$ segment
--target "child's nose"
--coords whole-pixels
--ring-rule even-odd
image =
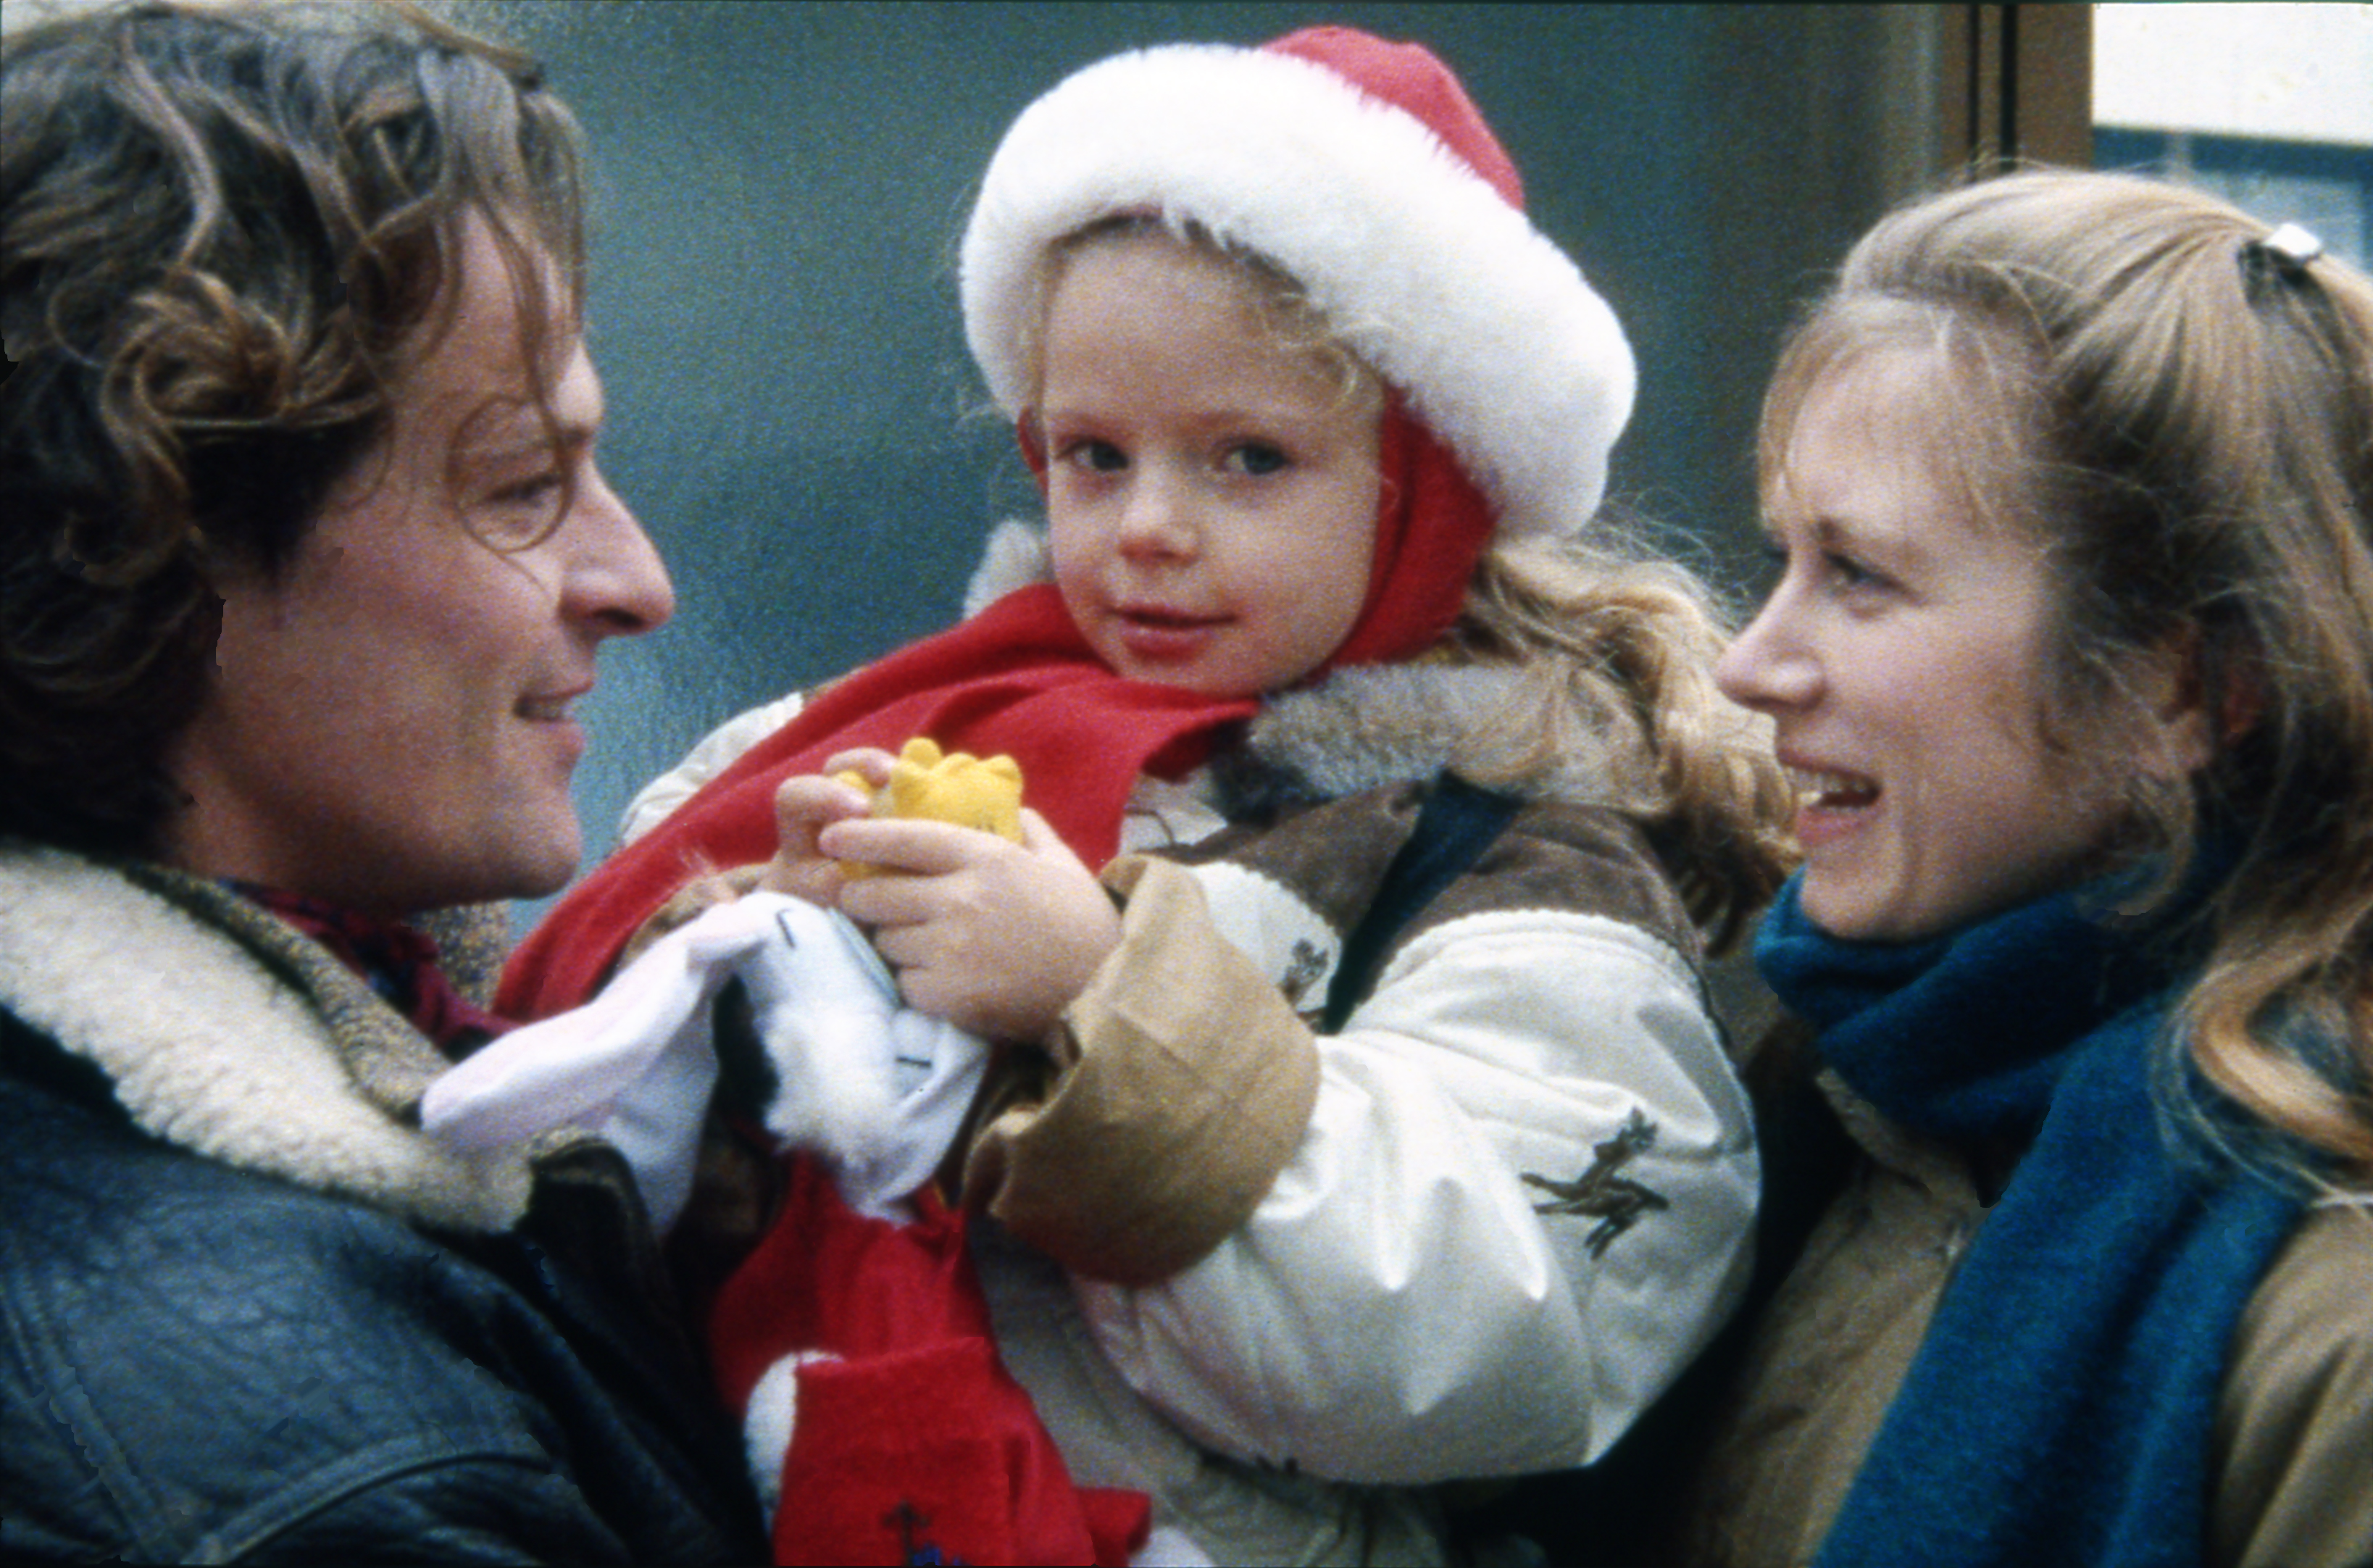
[[[1120,546],[1124,553],[1136,556],[1183,556],[1192,553],[1197,536],[1193,498],[1185,486],[1154,464],[1141,466],[1133,483],[1121,516]]]

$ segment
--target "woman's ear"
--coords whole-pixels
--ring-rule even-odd
[[[2198,629],[2188,627],[2166,638],[2140,657],[2134,690],[2139,701],[2136,765],[2151,778],[2168,782],[2188,778],[2206,766],[2219,745],[2243,732],[2255,719],[2254,708],[2236,722],[2234,688],[2227,688],[2221,701],[2212,701],[2204,672]],[[2238,683],[2247,673],[2234,672]]]

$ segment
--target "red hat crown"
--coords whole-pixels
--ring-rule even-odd
[[[1264,51],[1297,57],[1330,70],[1370,97],[1394,106],[1418,120],[1514,208],[1524,210],[1524,194],[1519,172],[1455,76],[1440,58],[1420,44],[1387,41],[1354,29],[1327,24],[1300,29],[1264,45]]]

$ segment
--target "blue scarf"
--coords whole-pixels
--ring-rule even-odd
[[[2230,1341],[2241,1311],[2300,1214],[2297,1196],[2179,1150],[2152,1097],[2152,1059],[2175,995],[2168,974],[2099,919],[2098,888],[2057,894],[1935,942],[1897,946],[1843,942],[1817,930],[1800,911],[1798,878],[1783,890],[1758,938],[1757,965],[1784,1002],[1820,1029],[1820,1054],[1853,1089],[1899,1123],[1958,1144],[2033,1137],[2031,1145],[1958,1270],[1822,1548],[1819,1568],[1972,1568],[1979,1564],[2197,1565],[2204,1558],[2209,1481],[2206,1450]]]

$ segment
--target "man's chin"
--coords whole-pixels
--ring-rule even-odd
[[[542,899],[561,891],[572,881],[581,863],[582,841],[572,814],[564,828],[555,825],[534,830],[523,829],[487,848],[488,851],[468,873],[454,877],[443,890],[442,907]]]
[[[522,867],[512,890],[506,896],[515,899],[536,899],[558,893],[569,884],[581,863],[581,843],[573,834],[565,847],[556,847],[552,853]]]

